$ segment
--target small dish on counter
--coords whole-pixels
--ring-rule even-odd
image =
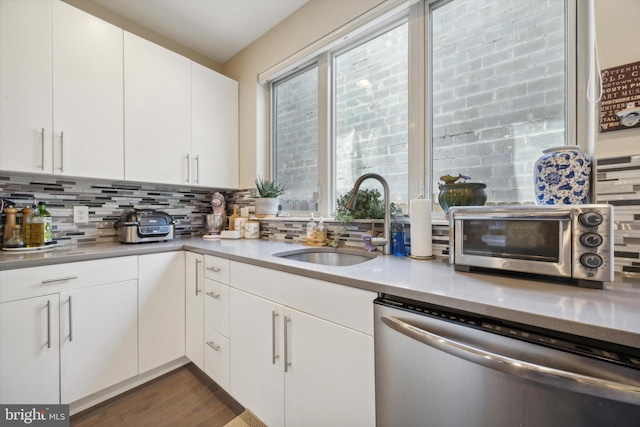
[[[2,250],[5,251],[19,253],[42,252],[49,251],[57,248],[55,247],[58,247],[54,244],[50,244],[52,245],[48,245],[36,247],[21,247],[15,248],[3,247]]]

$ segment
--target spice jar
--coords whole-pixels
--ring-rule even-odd
[[[25,247],[25,243],[23,240],[21,236],[21,227],[20,225],[16,225],[13,230],[13,236],[5,242],[5,247],[8,248],[23,248]]]
[[[3,242],[3,247],[7,241],[13,237],[13,231],[16,226],[16,215],[18,211],[15,207],[8,207],[3,210],[6,216],[4,231]]]

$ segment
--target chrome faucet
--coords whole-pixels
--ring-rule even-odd
[[[390,243],[391,239],[390,234],[390,225],[389,210],[390,206],[389,199],[389,189],[387,181],[380,175],[374,173],[370,173],[360,176],[355,183],[349,199],[344,207],[352,211],[355,209],[357,193],[362,182],[370,178],[376,179],[382,184],[384,192],[384,236],[381,238],[372,238],[371,242],[373,246],[380,246],[384,245],[383,252],[385,254],[390,254]]]

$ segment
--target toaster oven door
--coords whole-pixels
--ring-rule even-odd
[[[469,216],[462,215],[454,220],[454,264],[459,265],[548,275],[562,277],[572,277],[571,236],[571,216],[538,217],[532,216],[493,217]]]

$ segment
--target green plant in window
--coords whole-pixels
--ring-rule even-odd
[[[338,197],[336,210],[333,215],[335,219],[340,222],[340,225],[329,240],[328,245],[331,247],[338,247],[340,238],[348,233],[347,226],[357,219],[384,219],[384,201],[380,193],[377,189],[362,189],[358,191],[355,209],[351,211],[345,207],[351,193]],[[392,215],[396,210],[395,204],[391,202],[389,215]]]
[[[281,184],[277,184],[273,181],[262,179],[258,176],[255,181],[258,196],[262,198],[276,198],[284,193],[285,187]]]

